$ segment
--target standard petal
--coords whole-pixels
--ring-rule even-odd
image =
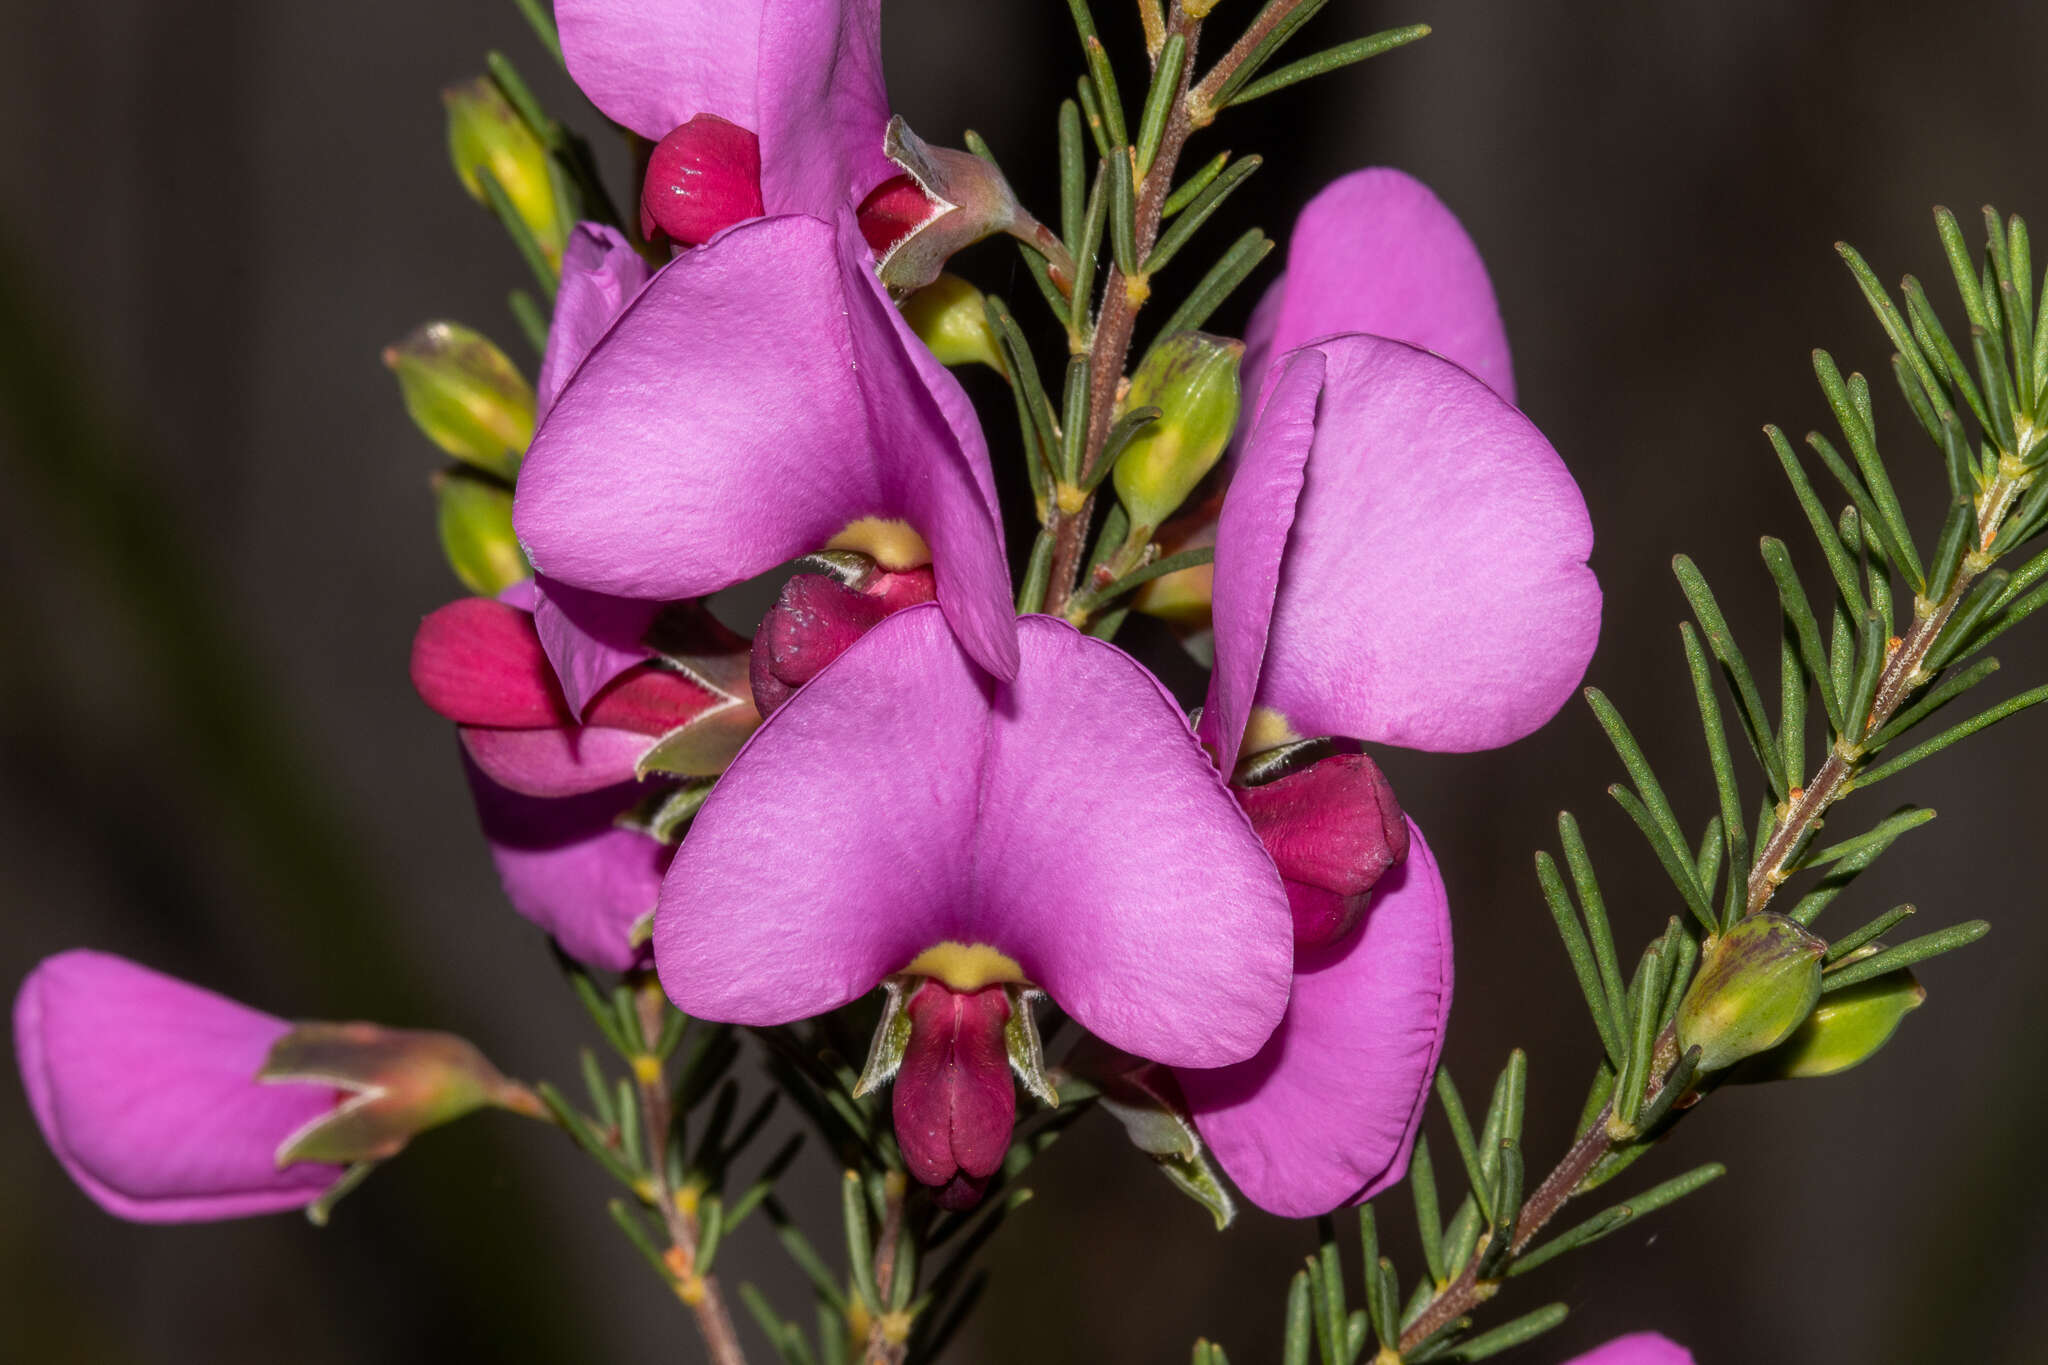
[[[1215,665],[1200,723],[1202,737],[1226,771],[1234,764],[1255,700],[1285,553],[1315,429],[1315,417],[1327,366],[1322,352],[1311,349],[1291,354],[1274,373],[1223,504],[1216,531],[1211,607]]]
[[[1379,881],[1366,917],[1351,938],[1301,957],[1285,1019],[1256,1057],[1235,1067],[1177,1072],[1198,1129],[1232,1179],[1252,1202],[1285,1217],[1307,1217],[1371,1197],[1403,1177],[1443,1043],[1452,992],[1451,936],[1447,900],[1435,859],[1411,821],[1409,857]]]
[[[654,141],[695,114],[708,112],[747,128],[756,128],[757,58],[766,0],[731,0],[715,5],[677,3],[673,0],[557,0],[555,11],[565,63],[582,92],[609,118]]]
[[[517,492],[514,521],[538,571],[572,586],[623,597],[664,600],[703,596],[821,547],[864,519],[908,522],[931,549],[942,605],[979,662],[1002,676],[1014,671],[1014,624],[999,526],[990,508],[988,458],[977,429],[968,440],[934,387],[955,388],[950,376],[923,372],[919,346],[887,305],[863,260],[849,259],[833,226],[815,219],[787,216],[745,224],[675,260],[646,287],[565,388],[528,453]]]
[[[1576,1357],[1565,1365],[1693,1365],[1694,1359],[1692,1353],[1662,1335],[1652,1332],[1643,1332],[1620,1337],[1588,1353]]]
[[[535,729],[500,729],[464,725],[458,731],[466,754],[494,781],[524,795],[549,798],[575,796],[636,778],[639,759],[655,744],[657,738],[640,732],[593,725]]]
[[[1243,372],[1246,391],[1254,394],[1266,361],[1322,336],[1352,331],[1391,338],[1437,353],[1470,371],[1511,404],[1515,396],[1510,356],[1500,312],[1482,259],[1459,222],[1428,187],[1400,171],[1377,167],[1341,177],[1321,191],[1299,215],[1289,242],[1286,273],[1269,287],[1249,326]]]
[[[621,673],[654,655],[642,641],[664,604],[650,600],[616,597],[579,589],[536,576],[534,623],[540,642],[561,684],[567,703],[577,717],[582,717],[592,698]]]
[[[843,208],[857,205],[872,188],[898,171],[882,152],[889,113],[880,52],[880,0],[781,0],[765,7],[760,37],[759,122],[763,201],[768,213],[805,213],[831,219]]]
[[[1587,560],[1593,533],[1580,490],[1552,447],[1524,416],[1457,366],[1397,341],[1345,335],[1316,343],[1329,361],[1313,441],[1280,573],[1256,700],[1302,735],[1338,735],[1426,750],[1463,752],[1500,746],[1529,734],[1554,715],[1581,679],[1598,638],[1601,593]],[[1216,590],[1220,654],[1230,505],[1219,533]],[[1270,540],[1270,512],[1255,501],[1257,535]],[[1250,615],[1259,584],[1228,588],[1246,593]]]
[[[1291,952],[1287,902],[1269,860],[1166,692],[1129,657],[1048,617],[1020,622],[1021,667],[1015,683],[1000,684],[972,667],[937,612],[920,605],[886,619],[774,713],[720,781],[671,869],[655,931],[656,960],[670,993],[688,1013],[756,1025],[819,1014],[855,998],[938,942],[984,943],[1007,955],[1093,1033],[1140,1056],[1202,1066],[1251,1055],[1284,1008]]]
[[[633,926],[653,909],[673,848],[637,830],[616,827],[615,820],[649,795],[643,784],[628,782],[567,799],[534,799],[496,785],[473,761],[464,761],[491,856],[508,898],[518,913],[550,934],[572,958],[605,970],[621,971],[644,959],[645,950],[631,945]]]
[[[543,418],[565,384],[595,344],[651,276],[652,268],[615,228],[591,222],[579,222],[571,234],[564,253],[560,283],[536,387],[536,421]]]
[[[333,1165],[304,1164],[278,1169],[276,1150],[297,1129],[334,1108],[337,1092],[326,1086],[262,1084],[254,1079],[273,1042],[288,1030],[288,1023],[112,955],[76,949],[47,959],[26,980],[15,1002],[13,1019],[17,1057],[33,1113],[53,1151],[80,1186],[109,1213],[140,1222],[185,1222],[245,1216],[301,1207],[315,1200],[342,1172]]]

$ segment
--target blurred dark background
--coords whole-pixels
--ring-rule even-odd
[[[0,56],[0,616],[0,861],[6,872],[0,979],[74,943],[122,951],[285,1015],[379,1018],[459,1029],[518,1074],[570,1074],[584,1026],[538,940],[499,900],[445,731],[406,684],[406,649],[419,616],[458,591],[436,551],[425,479],[438,460],[402,412],[377,350],[428,316],[478,324],[526,359],[502,300],[523,267],[449,175],[436,90],[505,47],[559,112],[589,115],[500,0],[30,4]],[[1888,349],[1831,248],[1854,239],[1883,276],[1943,276],[1929,205],[2045,213],[2038,89],[2048,10],[2022,0],[1930,7],[1907,0],[1339,4],[1313,27],[1311,47],[1418,18],[1438,27],[1424,44],[1228,114],[1193,150],[1261,150],[1270,163],[1185,269],[1255,220],[1277,236],[1323,180],[1368,163],[1399,165],[1435,186],[1489,259],[1515,348],[1523,402],[1581,478],[1596,524],[1606,632],[1593,668],[1703,822],[1704,771],[1673,625],[1684,608],[1665,566],[1683,548],[1710,573],[1753,653],[1769,649],[1772,609],[1754,541],[1801,526],[1757,427],[1821,423],[1809,347],[1882,377]],[[2034,1041],[2048,1013],[2048,941],[2031,864],[2048,721],[2033,713],[1920,767],[1893,792],[1943,810],[1838,909],[1837,927],[1910,899],[1930,927],[1981,914],[1997,925],[1988,944],[1923,971],[1931,998],[1879,1061],[1840,1078],[1724,1094],[1619,1184],[1625,1192],[1712,1158],[1732,1168],[1710,1191],[1511,1287],[1497,1314],[1563,1298],[1573,1318],[1523,1359],[1556,1360],[1620,1331],[1657,1325],[1717,1363],[2039,1359],[2029,1310],[2048,1290]],[[61,1176],[12,1081],[0,1087],[0,1264],[12,1358],[57,1361],[697,1359],[687,1323],[601,1213],[606,1182],[549,1131],[485,1119],[431,1136],[347,1201],[324,1233],[290,1217],[186,1229],[133,1228],[100,1214]],[[1585,816],[1624,935],[1643,941],[1674,905],[1604,788],[1618,768],[1577,705],[1506,753],[1385,760],[1443,862],[1458,909],[1460,993],[1447,1055],[1472,1095],[1517,1043],[1531,1050],[1530,1161],[1556,1155],[1568,1135],[1594,1048],[1527,862],[1561,805]],[[958,1361],[1180,1360],[1195,1333],[1221,1337],[1242,1361],[1273,1359],[1284,1286],[1312,1232],[1252,1213],[1222,1239],[1096,1121],[1055,1148],[993,1255],[998,1287],[953,1354]],[[981,130],[1030,202],[1053,218],[1052,103],[1079,71],[1063,4],[888,0],[888,65],[895,106],[936,142]],[[1878,411],[1911,508],[1939,510],[1937,467],[1885,380]],[[797,1309],[796,1280],[752,1229],[724,1257]],[[1010,249],[997,243],[963,259],[964,272],[1036,309]],[[2042,680],[2048,649],[2026,629],[2008,638],[1998,696]],[[815,1160],[792,1180],[799,1203],[826,1204],[834,1177]],[[1128,7],[1103,1],[1106,28],[1134,40]],[[1228,34],[1253,7],[1229,0],[1211,27]],[[1001,459],[1008,404],[989,408]]]

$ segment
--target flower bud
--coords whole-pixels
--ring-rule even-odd
[[[1161,417],[1139,429],[1123,450],[1112,473],[1116,490],[1138,535],[1159,526],[1181,505],[1227,449],[1239,412],[1238,367],[1245,348],[1242,342],[1185,331],[1156,344],[1134,374],[1123,406],[1126,411],[1148,406],[1160,408]]]
[[[641,201],[641,229],[651,241],[659,232],[683,247],[701,244],[729,226],[763,215],[759,142],[755,133],[705,112],[667,133],[650,155]]]
[[[255,1078],[266,1083],[324,1085],[348,1092],[341,1104],[288,1135],[277,1148],[276,1161],[281,1168],[305,1161],[349,1164],[389,1159],[419,1133],[490,1105],[538,1115],[539,1104],[527,1090],[507,1080],[469,1041],[448,1033],[387,1028],[374,1024],[313,1022],[296,1025],[274,1042]]]
[[[1060,239],[1023,209],[999,169],[988,161],[964,151],[931,147],[916,136],[900,116],[892,119],[885,133],[884,152],[904,172],[873,189],[857,210],[857,221],[865,240],[876,255],[878,276],[898,296],[933,283],[952,254],[996,232],[1008,232],[1045,256],[1051,277],[1062,290],[1071,288],[1072,262]]]
[[[1012,1011],[1003,985],[991,985],[973,992],[956,992],[937,980],[924,980],[903,1006],[910,1022],[909,1039],[893,1084],[892,1112],[898,1140],[911,1175],[933,1190],[941,1208],[971,1208],[1006,1155],[1018,1108],[1004,1032]]]
[[[1130,601],[1133,609],[1166,623],[1193,657],[1207,667],[1214,667],[1212,609],[1214,570],[1213,562],[1162,575],[1143,584]],[[1155,536],[1162,559],[1188,550],[1215,547],[1223,494],[1218,493],[1162,525]]]
[[[791,578],[755,634],[750,663],[750,678],[756,707],[764,718],[880,621],[897,610],[935,599],[934,575],[929,567],[891,573],[868,566],[854,572],[852,582],[824,573],[800,573]]]
[[[501,484],[455,467],[435,475],[438,532],[444,554],[457,577],[470,591],[491,598],[528,577],[532,571],[512,527],[512,492]]]
[[[938,279],[911,295],[902,305],[902,314],[913,330],[941,363],[950,366],[979,363],[1006,374],[993,329],[989,323],[983,295],[971,284],[957,276],[942,273]]]
[[[1709,953],[1681,1003],[1676,1022],[1679,1051],[1700,1047],[1699,1071],[1711,1072],[1776,1046],[1794,1032],[1811,1014],[1819,997],[1825,943],[1788,918],[1767,913],[1748,916],[1727,931]]]
[[[1365,914],[1372,888],[1389,869],[1407,857],[1409,830],[1387,778],[1363,754],[1338,754],[1261,785],[1232,787],[1281,876],[1293,914],[1297,952],[1334,942],[1350,931]]]
[[[489,78],[479,77],[445,89],[442,95],[447,114],[449,151],[456,172],[468,194],[479,203],[490,204],[482,178],[488,172],[550,262],[559,265],[572,220],[558,196],[548,151]]]
[[[500,349],[473,329],[446,321],[425,324],[383,352],[383,361],[396,376],[408,411],[423,433],[445,452],[509,483],[514,480],[535,427],[535,396],[531,387]]]
[[[1805,1022],[1781,1045],[1755,1058],[1732,1074],[1732,1079],[1747,1082],[1832,1075],[1858,1065],[1879,1051],[1889,1040],[1907,1014],[1923,1003],[1926,993],[1910,971],[1904,968],[1824,995]]]

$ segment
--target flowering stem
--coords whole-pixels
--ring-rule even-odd
[[[652,980],[638,988],[636,1002],[644,1051],[633,1066],[644,1125],[655,1204],[668,1231],[671,1247],[664,1258],[675,1279],[676,1294],[691,1309],[713,1365],[746,1365],[746,1357],[716,1278],[695,1271],[700,1229],[694,1209],[669,1182],[666,1155],[672,1124],[670,1093],[665,1068],[655,1050],[663,1031],[664,997]]]
[[[1865,755],[1859,737],[1877,733],[1908,698],[1932,679],[1921,670],[1925,659],[1956,608],[1978,577],[1991,566],[1990,547],[2031,476],[2002,470],[1978,498],[1978,548],[1964,558],[1947,593],[1937,602],[1916,601],[1914,623],[1891,650],[1855,742],[1845,735],[1837,739],[1821,767],[1803,788],[1797,789],[1779,825],[1755,860],[1747,883],[1746,914],[1765,910],[1778,888],[1791,874],[1785,867],[1834,802],[1854,788],[1854,776]]]
[[[1121,393],[1137,313],[1150,291],[1149,281],[1141,275],[1127,278],[1118,264],[1111,263],[1090,347],[1090,375],[1085,446],[1077,483],[1090,488],[1090,477],[1101,459]],[[1134,187],[1134,260],[1143,261],[1155,245],[1180,154],[1194,127],[1188,96],[1201,20],[1190,16],[1180,0],[1174,0],[1167,18],[1166,36],[1180,35],[1184,43],[1182,68],[1163,132],[1144,178]],[[1053,503],[1049,528],[1053,549],[1044,611],[1062,615],[1076,587],[1094,504],[1091,493],[1070,513]],[[1135,156],[1134,148],[1112,148],[1112,155]]]
[[[901,1365],[907,1353],[907,1318],[893,1309],[902,1238],[909,1234],[904,1221],[904,1206],[908,1188],[906,1178],[899,1172],[889,1172],[884,1178],[884,1217],[873,1255],[873,1276],[879,1312],[871,1323],[866,1348],[866,1365]]]

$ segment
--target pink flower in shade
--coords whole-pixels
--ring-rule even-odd
[[[1597,638],[1601,595],[1587,564],[1591,527],[1577,485],[1542,435],[1501,396],[1512,388],[1496,305],[1470,242],[1428,191],[1398,172],[1371,171],[1342,180],[1313,202],[1291,247],[1287,276],[1259,307],[1246,363],[1264,374],[1217,528],[1213,607],[1215,666],[1201,735],[1223,764],[1293,739],[1327,736],[1434,751],[1469,751],[1507,744],[1552,717],[1579,681]],[[1201,1134],[1254,1203],[1301,1217],[1374,1195],[1403,1175],[1441,1046],[1453,981],[1447,896],[1426,842],[1410,822],[1408,858],[1378,880],[1360,922],[1329,942],[1303,941],[1288,1016],[1257,1058],[1234,1068],[1179,1073]],[[1379,837],[1391,802],[1352,795],[1361,820]],[[1421,345],[1434,345],[1489,375],[1482,381]],[[1255,811],[1271,798],[1255,788],[1241,793]]]
[[[343,1175],[339,1165],[304,1163],[280,1167],[277,1152],[294,1134],[332,1112],[343,1095],[330,1085],[262,1083],[255,1079],[273,1045],[293,1027],[281,1020],[112,955],[76,949],[47,959],[29,975],[15,1001],[13,1023],[17,1058],[32,1110],[48,1144],[77,1183],[101,1206],[118,1217],[145,1222],[208,1221],[300,1208],[314,1202]]]
[[[1620,1337],[1590,1352],[1576,1357],[1565,1365],[1693,1365],[1694,1358],[1691,1352],[1660,1334],[1645,1332]]]
[[[932,565],[938,601],[971,656],[999,678],[1016,672],[1016,630],[993,481],[980,429],[965,394],[890,305],[849,214],[836,225],[806,216],[770,217],[741,225],[662,268],[600,340],[547,412],[521,469],[514,523],[537,571],[548,582],[614,598],[661,602],[700,597],[827,546],[865,551],[889,572]]]
[[[742,696],[722,693],[665,664],[637,663],[604,685],[577,721],[543,652],[534,616],[516,604],[533,600],[530,585],[520,585],[503,601],[463,598],[428,615],[416,637],[412,661],[414,685],[429,706],[458,725],[467,773],[496,868],[516,911],[548,931],[572,957],[618,971],[643,959],[633,928],[651,912],[673,847],[620,819],[675,786],[671,779],[640,780],[640,765],[656,745],[696,724],[705,724],[702,767],[715,774],[751,728],[754,714]],[[734,679],[745,644],[700,613],[692,614],[713,647],[726,650]]]
[[[669,872],[654,929],[655,961],[672,1000],[691,1016],[769,1026],[830,1011],[907,972],[912,1033],[897,1080],[898,1135],[913,1171],[951,1202],[970,1202],[1005,1147],[1013,1108],[1000,1036],[1010,1002],[988,988],[1029,982],[1100,1039],[1137,1056],[1181,1066],[1216,1067],[1252,1056],[1285,1008],[1292,957],[1290,913],[1272,863],[1168,694],[1130,657],[1047,616],[1018,621],[1019,669],[1005,682],[975,668],[937,609],[914,605],[881,622],[795,694],[756,733],[710,795]]]

